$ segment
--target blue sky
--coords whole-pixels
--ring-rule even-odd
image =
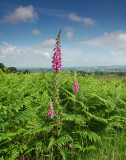
[[[62,63],[63,67],[82,66],[98,66],[121,65],[126,65],[126,0],[62,0],[64,1],[56,0],[0,0],[0,60],[4,65],[8,67],[12,66],[17,67],[51,67],[51,58],[53,55],[53,51],[55,40],[60,29],[62,29],[61,39]]]

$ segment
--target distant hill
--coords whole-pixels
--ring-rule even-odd
[[[62,70],[69,71],[81,71],[92,72],[92,73],[97,71],[110,72],[126,72],[126,65],[124,66],[115,65],[111,66],[88,66],[72,67],[63,67]],[[36,68],[18,68],[18,71],[23,71],[27,70],[31,72],[32,73],[34,73],[38,71],[45,72],[50,72],[53,70],[50,68],[43,68],[40,67]]]

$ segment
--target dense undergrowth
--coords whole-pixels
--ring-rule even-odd
[[[69,73],[60,72],[59,77],[59,91],[58,112],[60,116],[58,127],[58,139],[55,141],[55,131],[56,125],[55,120],[55,116],[46,116],[51,100],[53,101],[53,107],[55,112],[55,77],[54,73],[47,73],[43,74],[41,73],[24,75],[16,73],[6,74],[0,71],[0,160],[54,160],[57,153],[59,160],[63,159],[70,160],[126,160],[126,143],[125,141],[126,137],[125,133],[126,129],[126,77],[120,78],[110,77],[106,80],[105,77],[95,77],[94,75],[82,77],[81,75],[78,77],[79,91],[75,93],[73,86],[74,84],[73,75]],[[72,144],[72,148],[69,148],[68,144]]]

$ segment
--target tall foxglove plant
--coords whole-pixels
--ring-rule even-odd
[[[56,93],[55,97],[56,103],[56,115],[55,113],[56,117],[56,131],[55,136],[57,141],[58,135],[58,123],[61,123],[57,121],[61,118],[58,117],[58,71],[61,71],[62,64],[61,63],[62,58],[61,55],[61,50],[60,46],[61,48],[60,42],[61,28],[60,30],[56,40],[55,48],[53,49],[54,53],[53,57],[52,58],[52,70],[55,70],[56,76],[55,75],[56,80],[55,83],[56,81],[55,85],[55,89]],[[58,150],[56,148],[56,155],[55,160],[57,160],[57,154]]]
[[[52,70],[55,70],[56,72],[56,83],[55,87],[56,91],[56,97],[55,95],[56,101],[56,124],[58,124],[58,75],[57,77],[58,71],[61,71],[62,64],[61,63],[61,58],[62,60],[61,53],[61,48],[59,47],[61,47],[60,43],[61,29],[60,30],[56,40],[55,48],[52,50],[55,51],[53,56],[52,59],[53,59],[52,62]],[[58,127],[56,127],[56,137],[58,137]]]

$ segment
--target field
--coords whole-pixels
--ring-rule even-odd
[[[86,75],[85,76],[77,75],[79,88],[79,92],[74,91],[74,75],[70,72],[66,73],[61,71],[58,75],[58,122],[56,125],[56,105],[55,98],[56,100],[55,85],[55,73],[43,73],[39,72],[36,74],[32,74],[12,73],[8,74],[4,73],[0,69],[0,160],[62,160],[60,159],[69,160],[126,160],[126,77],[116,77],[112,76],[106,77],[102,76]],[[49,112],[50,101],[52,101],[54,113],[53,116],[49,116],[45,115]],[[58,137],[55,136],[58,127]]]

